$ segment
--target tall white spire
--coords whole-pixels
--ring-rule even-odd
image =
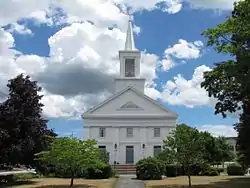
[[[136,51],[134,40],[133,29],[132,24],[132,20],[130,15],[129,18],[127,32],[125,46],[125,50],[128,51]]]

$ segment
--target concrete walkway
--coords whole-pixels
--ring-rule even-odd
[[[137,177],[134,175],[120,175],[120,177],[117,183],[116,188],[144,188],[144,183],[142,181],[134,179]]]

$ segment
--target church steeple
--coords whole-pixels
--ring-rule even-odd
[[[123,89],[128,86],[131,86],[142,92],[144,92],[145,79],[140,77],[140,69],[141,53],[140,51],[136,49],[135,44],[133,32],[132,21],[131,17],[130,17],[128,22],[128,26],[126,36],[125,45],[124,50],[120,50],[119,52],[120,66],[120,75],[115,80],[115,92],[117,92]]]
[[[125,48],[124,50],[129,51],[136,51],[134,40],[133,30],[132,23],[132,18],[130,17],[129,19],[127,31],[126,37]]]

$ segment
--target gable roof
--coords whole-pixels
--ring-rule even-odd
[[[90,114],[96,110],[100,108],[111,101],[115,99],[121,95],[129,90],[133,91],[133,92],[147,100],[158,107],[159,108],[163,110],[168,113],[172,114],[173,116],[178,117],[178,115],[162,105],[158,103],[154,100],[138,90],[131,86],[129,86],[116,93],[99,104],[89,109],[85,112],[82,114],[82,118],[85,115]]]

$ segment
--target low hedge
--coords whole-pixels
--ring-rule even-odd
[[[106,179],[111,177],[112,175],[113,177],[113,171],[111,165],[105,164],[101,164],[99,165],[95,165],[89,168],[87,168],[85,176],[86,179]]]
[[[227,174],[233,176],[241,176],[245,174],[244,171],[244,170],[241,165],[237,164],[230,164],[232,165],[228,165],[227,168]]]
[[[226,169],[222,167],[218,167],[220,168],[217,168],[220,173],[224,172],[225,170]]]
[[[221,173],[219,172],[224,170],[213,168],[208,165],[203,164],[199,165],[198,164],[196,165],[192,165],[190,168],[191,175],[194,176],[204,175],[215,176],[219,174],[217,173]],[[166,164],[165,167],[165,175],[168,177],[173,177],[186,175],[186,172],[182,165],[178,165],[170,164]]]
[[[176,177],[177,175],[177,165],[169,164],[166,165],[165,175],[168,177]]]
[[[198,176],[203,174],[209,167],[208,165],[204,164],[195,164],[197,165],[192,165],[191,168],[191,175],[194,176]]]
[[[165,175],[168,177],[172,177],[181,176],[185,175],[183,167],[181,165],[169,164],[164,165],[166,166]]]
[[[203,171],[201,175],[208,176],[216,176],[220,175],[220,173],[218,169],[213,167],[209,167]]]
[[[141,159],[141,160],[137,162],[136,167],[136,173],[137,179],[144,180],[158,180],[162,179],[162,175],[164,175],[165,170],[165,166],[164,162],[156,158],[152,157],[147,157],[149,158]]]

